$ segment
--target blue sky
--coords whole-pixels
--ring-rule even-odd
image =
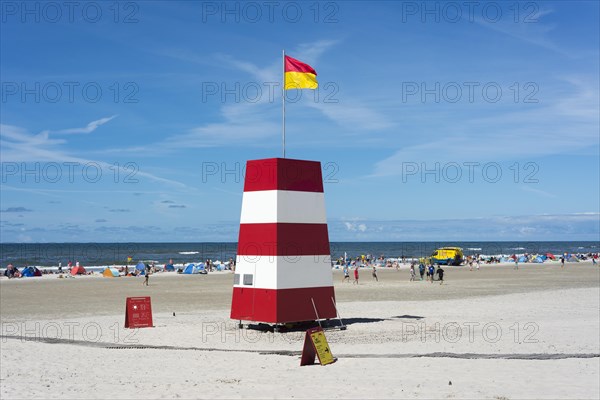
[[[237,237],[245,160],[281,156],[281,51],[310,64],[317,71],[320,91],[287,91],[287,157],[322,161],[331,241],[490,240],[600,240],[599,6],[597,2],[480,2],[471,9],[463,2],[279,2],[270,9],[262,2],[139,2],[80,2],[76,7],[67,2],[2,2],[1,19],[1,242],[236,241]]]

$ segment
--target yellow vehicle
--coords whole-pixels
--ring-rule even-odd
[[[444,247],[435,250],[430,257],[431,264],[452,265],[459,265],[463,262],[464,256],[462,248],[454,247]]]

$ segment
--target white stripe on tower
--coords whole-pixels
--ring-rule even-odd
[[[273,190],[244,192],[242,201],[241,224],[252,223],[313,223],[326,224],[326,213],[325,208],[324,193],[295,191]]]

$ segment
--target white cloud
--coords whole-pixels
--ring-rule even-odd
[[[597,148],[600,143],[598,117],[599,100],[597,78],[590,78],[568,76],[561,80],[570,84],[571,93],[558,93],[554,99],[547,99],[545,105],[522,107],[517,111],[500,109],[492,116],[467,119],[459,126],[453,126],[446,129],[452,134],[436,135],[437,139],[427,138],[426,141],[401,148],[389,157],[376,163],[372,176],[389,176],[401,174],[405,162],[475,162],[498,161],[567,153],[590,148]]]
[[[50,131],[50,133],[55,134],[80,134],[78,133],[88,134],[94,131],[99,127],[117,117],[117,115],[112,115],[114,116],[102,118],[98,120],[93,121],[87,124],[85,127],[64,129],[54,131]]]
[[[25,128],[8,125],[0,125],[0,159],[4,162],[56,162],[61,163],[68,162],[79,163],[79,165],[88,165],[92,163],[103,169],[106,174],[113,174],[116,167],[126,177],[132,170],[101,161],[83,158],[71,155],[66,146],[67,142],[62,139],[58,140],[50,138],[51,131],[46,130],[37,135],[30,134]],[[135,178],[145,178],[153,181],[181,187],[187,187],[183,183],[140,171],[136,171]],[[80,129],[94,129],[114,118],[114,116],[94,121],[88,124],[86,128]],[[72,132],[75,128],[66,130]]]

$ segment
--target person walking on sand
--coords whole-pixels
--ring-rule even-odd
[[[150,285],[149,284],[149,274],[150,276],[151,267],[148,265],[146,265],[145,272],[145,279],[143,284],[146,286]]]
[[[378,282],[377,272],[376,267],[377,266],[373,265],[372,270],[372,278]]]
[[[423,279],[425,272],[425,267],[423,263],[421,262],[419,265],[420,280],[423,281]]]
[[[354,269],[354,279],[353,284],[359,284],[359,273],[358,269],[359,267],[357,264]]]
[[[342,281],[343,282],[347,281],[350,282],[349,268],[346,264],[343,269],[343,273],[344,275]]]
[[[476,270],[479,271],[480,269],[480,262],[479,258],[477,258],[476,263]]]
[[[434,277],[435,269],[433,265],[430,265],[428,269],[428,273],[430,278],[430,282],[433,283],[434,279]]]
[[[515,263],[514,269],[516,270],[520,269],[518,267],[518,258],[516,258],[514,259]]]
[[[566,257],[562,256],[560,258],[561,264],[561,268],[564,268],[565,258]]]
[[[437,273],[439,277],[440,283],[440,285],[443,284],[443,280],[444,270],[439,266],[438,265]]]
[[[410,281],[415,281],[416,274],[415,271],[414,265],[413,263],[410,267]]]

